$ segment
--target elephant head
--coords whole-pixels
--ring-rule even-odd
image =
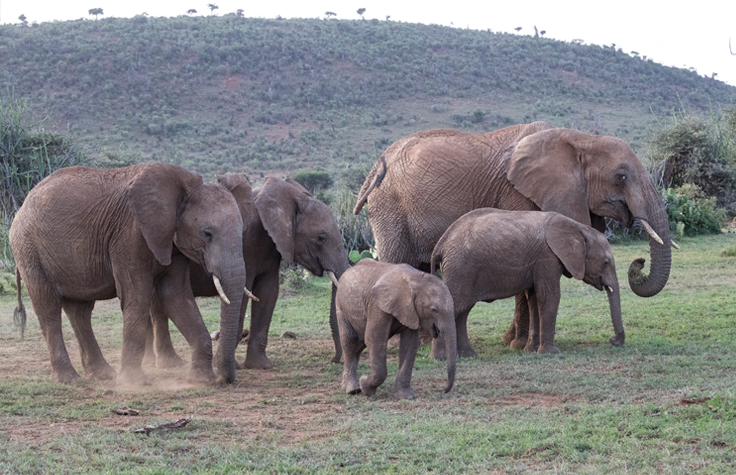
[[[235,363],[234,359],[240,310],[245,284],[245,269],[242,250],[243,220],[233,195],[223,188],[216,185],[203,183],[202,178],[179,167],[165,164],[151,164],[131,182],[128,193],[131,210],[149,247],[158,261],[163,265],[170,265],[173,245],[188,258],[201,265],[212,278],[223,301],[222,305],[220,328],[222,333],[216,357],[216,364],[222,381],[230,382],[234,380]]]
[[[547,243],[556,256],[560,259],[566,270],[571,276],[588,284],[599,290],[607,290],[612,323],[616,335],[610,339],[610,343],[615,346],[622,346],[626,340],[622,321],[619,288],[612,251],[604,235],[597,231],[558,214],[554,214],[545,222],[544,231]]]
[[[613,218],[629,228],[637,219],[650,235],[651,270],[648,276],[642,275],[643,259],[632,261],[629,272],[629,283],[634,293],[645,298],[661,291],[668,279],[671,263],[669,225],[664,206],[647,171],[630,147],[620,139],[603,136],[595,136],[568,129],[549,129],[526,136],[510,147],[506,152],[507,177],[516,189],[545,211],[555,211],[584,224],[591,225],[600,231],[604,230],[603,217]]]
[[[254,202],[264,227],[273,241],[283,260],[288,263],[297,262],[317,277],[327,273],[336,285],[338,280],[349,265],[343,242],[333,215],[326,205],[312,196],[308,191],[295,182],[269,177],[258,192]]]
[[[455,378],[457,345],[453,301],[449,291],[444,283],[436,276],[419,271],[407,265],[402,264],[387,272],[378,279],[371,289],[371,294],[378,307],[383,311],[394,316],[403,325],[416,331],[421,327],[436,339],[440,334],[445,338],[447,361],[448,381],[444,391],[449,392],[453,387]]]

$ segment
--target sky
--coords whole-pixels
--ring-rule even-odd
[[[18,23],[17,17],[24,14],[29,22],[43,22],[84,18],[93,19],[87,13],[90,8],[102,8],[106,17],[131,17],[145,12],[150,16],[177,16],[195,8],[199,15],[209,15],[208,2],[220,7],[213,13],[220,16],[243,8],[246,17],[273,18],[324,18],[326,11],[337,13],[337,19],[356,20],[362,18],[357,13],[358,8],[366,8],[363,18],[385,20],[390,14],[390,21],[431,24],[518,34],[513,29],[521,27],[519,34],[533,34],[535,25],[539,30],[546,30],[546,37],[566,41],[581,39],[587,44],[614,45],[628,53],[634,51],[667,66],[694,68],[702,76],[717,73],[716,78],[736,87],[736,56],[729,53],[729,39],[736,54],[736,0],[665,1],[659,0],[621,0],[604,2],[592,0],[529,0],[510,2],[496,2],[473,0],[455,0],[435,3],[415,0],[274,0],[259,2],[240,0],[17,0],[0,0],[0,23]]]

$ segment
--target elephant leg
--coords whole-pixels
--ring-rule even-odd
[[[399,368],[395,383],[395,389],[394,396],[399,399],[415,399],[416,395],[411,386],[411,378],[415,359],[419,343],[419,335],[417,330],[406,328],[401,332],[399,358]]]
[[[556,289],[546,289],[543,292],[536,289],[536,305],[538,310],[540,325],[540,344],[537,351],[541,354],[559,354],[560,350],[554,346],[554,341],[556,329],[556,321],[560,298],[560,291],[558,286]]]
[[[49,351],[52,369],[51,380],[54,382],[67,383],[80,377],[70,361],[62,335],[61,300],[54,294],[53,290],[44,286],[38,286],[26,279],[26,286],[30,297]]]
[[[156,362],[156,355],[154,349],[154,337],[153,324],[150,318],[146,330],[146,342],[143,363],[144,366],[155,366]]]
[[[386,354],[387,350],[387,344],[390,334],[390,329],[393,319],[391,315],[385,315],[375,319],[369,318],[366,326],[365,335],[365,343],[369,350],[370,364],[370,374],[360,378],[360,387],[363,394],[370,396],[376,393],[376,388],[382,384],[385,380],[387,375]]]
[[[167,313],[166,303],[162,302],[158,290],[162,286],[161,280],[152,301],[149,323],[150,321],[150,334],[147,330],[146,341],[146,357],[144,357],[144,365],[149,354],[149,339],[151,339],[155,348],[155,354],[153,357],[157,368],[174,368],[183,366],[187,363],[175,352],[171,338],[168,322],[170,318],[169,315],[176,319],[175,310],[171,309],[172,314]],[[169,279],[165,275],[162,279]],[[162,285],[167,285],[170,283],[165,283]]]
[[[254,369],[271,369],[274,365],[267,356],[266,351],[268,340],[268,333],[279,291],[278,266],[255,278],[252,291],[259,298],[258,302],[252,302],[251,309],[250,331],[244,364],[245,368]]]
[[[66,299],[62,299],[62,307],[68,318],[72,327],[79,345],[80,355],[86,376],[90,378],[104,380],[115,379],[116,375],[115,369],[107,363],[103,356],[92,329],[91,322],[91,316],[95,302],[93,301],[79,301]]]
[[[529,305],[525,293],[520,293],[515,296],[516,304],[514,318],[512,325],[513,331],[509,329],[504,337],[504,343],[507,339],[513,332],[514,338],[507,343],[512,348],[521,350],[525,348],[528,340],[529,324]]]
[[[528,338],[526,346],[524,348],[524,352],[536,352],[540,345],[540,323],[537,298],[534,289],[526,291],[529,313],[529,319]]]
[[[342,355],[342,350],[340,338],[339,327],[337,321],[335,298],[336,299],[337,288],[333,283],[332,288],[332,293],[330,309],[330,315],[329,320],[333,341],[335,348],[335,354],[331,360],[334,363],[339,363]]]
[[[361,354],[366,347],[363,341],[359,339],[357,334],[351,325],[340,315],[335,315],[339,319],[341,346],[344,353],[344,368],[341,387],[349,394],[356,394],[361,392],[360,382],[358,376],[358,365]]]
[[[123,336],[121,360],[121,370],[116,379],[117,384],[137,386],[150,384],[150,380],[142,370],[142,362],[145,350],[147,321],[150,317],[150,307],[154,291],[153,278],[150,274],[141,275],[141,268],[121,269],[114,268],[113,273],[116,283],[116,289],[120,300],[123,317]]]

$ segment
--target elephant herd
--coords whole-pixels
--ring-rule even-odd
[[[612,137],[596,136],[535,122],[476,135],[450,130],[426,130],[398,140],[383,153],[369,173],[357,197],[356,214],[366,205],[380,262],[364,260],[351,268],[338,227],[328,207],[296,182],[269,177],[261,187],[252,188],[245,174],[218,175],[219,184],[205,183],[200,176],[173,165],[152,163],[117,169],[67,168],[53,173],[32,189],[11,225],[10,244],[17,263],[17,278],[25,283],[50,353],[53,381],[67,382],[79,376],[67,355],[61,331],[61,311],[66,312],[77,340],[86,376],[137,385],[149,383],[141,365],[145,359],[162,367],[184,365],[171,344],[167,321],[172,320],[192,349],[189,380],[231,383],[235,378],[235,352],[248,303],[252,299],[250,333],[244,367],[262,369],[273,367],[266,354],[268,332],[279,290],[279,264],[296,262],[317,276],[328,274],[334,282],[330,320],[338,363],[345,352],[344,390],[372,394],[386,377],[386,342],[391,335],[400,334],[399,373],[396,380],[396,397],[415,397],[409,383],[421,331],[433,336],[432,357],[448,360],[448,392],[454,383],[455,356],[475,357],[467,335],[467,316],[475,303],[516,296],[516,311],[503,343],[527,351],[558,353],[553,344],[561,275],[578,278],[608,294],[615,334],[610,343],[623,345],[624,335],[613,256],[602,232],[608,217],[630,228],[637,220],[650,236],[650,273],[643,275],[644,258],[629,265],[629,286],[639,297],[656,295],[668,281],[671,262],[669,228],[664,206],[644,166],[625,142]],[[120,374],[105,361],[92,330],[91,315],[96,300],[119,297],[123,314],[123,342]],[[213,368],[212,342],[196,304],[195,296],[221,296],[220,337]],[[370,353],[371,375],[357,379],[357,360],[366,345]],[[433,274],[440,268],[442,280]]]

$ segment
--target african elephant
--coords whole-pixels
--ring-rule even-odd
[[[671,263],[669,226],[664,206],[645,168],[628,145],[618,138],[592,135],[573,130],[554,128],[541,121],[477,135],[451,130],[435,130],[420,132],[398,140],[385,151],[367,177],[360,191],[354,213],[358,213],[366,202],[379,256],[382,261],[406,263],[428,271],[432,251],[441,236],[456,219],[474,209],[489,207],[511,210],[531,210],[554,211],[601,231],[605,229],[604,216],[630,227],[637,218],[650,235],[651,270],[648,276],[641,273],[645,259],[634,260],[629,269],[629,285],[637,295],[647,297],[657,294],[667,282]],[[513,324],[504,337],[504,342],[518,349],[526,347],[529,317],[527,299],[519,294]],[[468,332],[458,329],[458,355],[475,356],[466,336]]]
[[[443,335],[446,342],[448,381],[444,391],[449,392],[454,384],[456,364],[456,349],[453,301],[445,284],[437,277],[417,270],[408,265],[379,263],[370,259],[364,259],[344,273],[337,290],[336,299],[336,310],[342,348],[345,356],[342,386],[350,395],[362,392],[367,395],[372,395],[387,376],[386,362],[387,342],[392,335],[400,334],[399,368],[395,384],[395,397],[413,400],[416,396],[410,385],[413,366],[419,343],[418,328],[422,327],[434,337]],[[371,373],[358,379],[357,368],[360,355],[367,345],[369,350]]]
[[[439,267],[454,302],[455,317],[463,322],[456,327],[466,329],[467,316],[476,302],[503,299],[525,292],[530,306],[529,338],[525,347],[525,352],[560,353],[554,345],[555,326],[560,297],[559,279],[564,274],[585,282],[600,290],[607,290],[615,336],[610,339],[612,346],[624,345],[625,336],[621,318],[619,287],[612,252],[605,236],[594,229],[555,212],[523,211],[506,211],[489,208],[482,208],[467,213],[452,224],[440,239],[433,252],[431,266],[432,274]]]
[[[288,263],[296,262],[318,277],[327,272],[335,284],[349,266],[347,255],[336,221],[329,208],[296,182],[272,177],[267,178],[263,186],[253,190],[246,176],[242,174],[230,174],[217,177],[221,184],[230,191],[235,198],[245,224],[242,241],[247,279],[247,286],[259,300],[252,303],[249,340],[244,364],[246,368],[267,369],[273,366],[266,354],[268,332],[279,292],[279,267],[282,260]],[[177,364],[179,359],[172,346],[166,316],[174,318],[174,313],[157,305],[158,310],[152,311],[157,358],[171,364]],[[218,293],[201,267],[192,261],[189,272],[193,293],[197,296],[214,296]],[[248,299],[241,304],[239,332],[242,330]]]
[[[10,242],[19,274],[25,282],[50,353],[53,381],[67,382],[79,377],[70,361],[61,333],[61,309],[66,312],[79,343],[82,362],[87,376],[111,380],[117,374],[103,357],[91,328],[91,315],[95,301],[119,297],[123,314],[123,337],[121,369],[116,382],[124,384],[146,384],[148,379],[141,369],[149,311],[157,283],[168,279],[167,293],[161,299],[175,302],[181,313],[182,331],[193,351],[190,379],[208,381],[216,379],[212,369],[212,344],[188,284],[188,262],[193,261],[205,268],[207,276],[223,289],[221,297],[231,305],[223,303],[220,323],[223,335],[216,357],[219,381],[232,382],[234,377],[238,321],[246,275],[242,253],[243,222],[233,195],[220,186],[204,183],[200,176],[175,165],[152,163],[116,169],[98,169],[83,167],[64,168],[49,175],[31,191],[14,219],[10,231]]]

